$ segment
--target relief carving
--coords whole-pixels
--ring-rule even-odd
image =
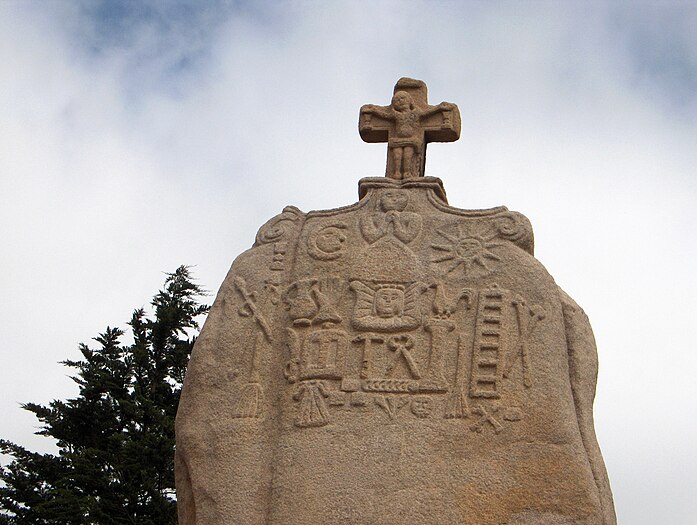
[[[272,262],[270,266],[270,270],[276,272],[285,270],[285,261],[288,243],[284,241],[275,242],[273,246],[273,251]]]
[[[318,378],[329,379],[341,379],[342,375],[341,365],[348,348],[349,339],[347,334],[341,330],[323,328],[312,332],[306,337],[302,349],[302,353],[300,361],[300,379]]]
[[[293,206],[289,206],[284,209],[282,213],[274,217],[265,223],[259,230],[256,237],[256,245],[266,244],[279,241],[283,238],[289,229],[295,223],[303,217],[303,213]]]
[[[232,418],[257,418],[261,417],[264,397],[262,386],[258,383],[249,382],[243,386],[239,399],[232,414]]]
[[[470,393],[471,397],[494,398],[500,398],[504,362],[502,335],[506,332],[507,317],[504,310],[509,303],[506,299],[508,292],[494,285],[490,288],[482,290],[479,294],[473,346]]]
[[[362,344],[362,353],[360,377],[362,379],[367,379],[374,376],[373,367],[376,343],[384,343],[384,337],[374,334],[369,333],[354,338],[353,342],[356,343]]]
[[[311,278],[299,280],[291,284],[283,295],[283,300],[286,304],[293,326],[308,326],[316,324],[340,324],[342,320],[337,311],[337,306],[342,294],[342,281],[338,278],[332,277],[320,280]]]
[[[439,253],[430,262],[438,264],[447,262],[446,275],[462,267],[464,275],[485,275],[491,272],[494,264],[500,262],[500,257],[490,250],[504,245],[501,241],[496,241],[497,233],[486,233],[478,231],[474,228],[468,228],[466,224],[459,222],[447,225],[435,232],[448,242],[436,244],[430,246]]]
[[[539,306],[528,307],[522,298],[518,297],[511,301],[516,310],[519,337],[517,342],[514,346],[513,354],[509,356],[507,364],[503,372],[503,377],[508,377],[519,355],[522,362],[523,383],[526,388],[532,387],[532,373],[528,348],[528,342],[538,323],[545,318],[545,311]]]
[[[389,377],[393,374],[398,363],[403,360],[407,367],[412,377],[419,379],[421,374],[411,352],[414,346],[413,338],[407,334],[403,335],[390,337],[387,343],[387,348],[393,353],[393,357],[388,363],[385,369],[386,376]]]
[[[409,403],[408,396],[397,395],[395,396],[385,396],[381,395],[376,397],[375,400],[376,405],[383,409],[388,416],[390,420],[394,420],[400,410]]]
[[[293,396],[294,400],[300,403],[296,416],[294,424],[298,427],[303,428],[326,426],[329,422],[329,413],[326,400],[330,395],[329,390],[322,381],[316,381],[304,381],[300,383],[296,392]]]
[[[414,396],[411,401],[410,410],[417,418],[422,419],[428,418],[431,414],[433,409],[433,402],[431,398],[432,397],[420,395],[418,396]]]
[[[487,424],[491,426],[496,434],[499,434],[504,428],[502,424],[495,417],[499,411],[499,407],[497,405],[493,405],[489,410],[485,409],[482,405],[477,405],[471,412],[480,416],[476,422],[470,426],[470,430],[481,434]]]
[[[463,352],[464,352],[462,340],[458,336],[455,377],[453,390],[446,400],[444,418],[447,419],[463,419],[469,417],[470,413],[467,397],[464,386],[462,385],[463,369]]]
[[[428,367],[424,380],[419,383],[421,391],[446,392],[449,388],[443,365],[443,360],[450,341],[448,334],[455,329],[455,323],[449,319],[456,311],[460,301],[465,298],[465,309],[469,309],[469,304],[472,297],[472,291],[468,289],[461,289],[452,297],[448,296],[442,283],[434,285],[436,290],[432,304],[433,317],[429,319],[425,327],[426,331],[430,334],[431,343],[430,347]]]
[[[367,284],[358,280],[352,280],[349,287],[356,293],[356,300],[352,325],[356,329],[366,331],[391,332],[402,330],[413,330],[421,326],[421,311],[418,301],[419,297],[427,288],[422,282],[405,283],[385,282]]]
[[[327,225],[321,226],[310,233],[307,239],[307,247],[309,255],[316,260],[325,261],[335,260],[339,258],[344,254],[345,244],[347,239],[346,232],[347,227],[345,223],[338,222]]]
[[[501,238],[510,241],[533,256],[534,253],[534,238],[531,225],[528,219],[523,215],[517,212],[507,212],[506,214],[496,219],[495,224],[498,234]]]
[[[257,296],[256,292],[248,292],[246,281],[240,276],[236,276],[234,282],[235,287],[243,298],[243,304],[238,311],[239,315],[246,317],[252,316],[261,329],[264,335],[269,342],[272,342],[272,336],[270,327],[256,304]]]
[[[271,331],[267,322],[257,305],[256,292],[248,292],[247,283],[241,276],[237,276],[234,281],[234,286],[243,299],[243,305],[237,310],[240,316],[253,318],[261,333],[257,332],[254,337],[251,349],[251,362],[247,382],[243,387],[232,415],[233,418],[261,418],[264,394],[263,389],[260,383],[259,372],[258,351],[265,337],[266,341],[272,342]]]
[[[388,190],[380,197],[378,205],[381,212],[375,213],[362,217],[360,224],[361,233],[367,242],[371,244],[388,236],[393,237],[406,244],[412,242],[420,233],[422,226],[422,218],[416,213],[404,211],[409,201],[409,195],[406,191],[394,190]]]
[[[421,81],[404,77],[395,86],[390,106],[365,105],[360,109],[359,130],[362,139],[368,142],[388,142],[388,151],[386,177],[394,179],[413,179],[424,175],[426,144],[433,141],[446,142],[457,140],[460,134],[460,115],[456,105],[444,102],[434,106],[428,104],[426,84]]]

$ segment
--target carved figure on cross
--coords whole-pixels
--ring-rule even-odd
[[[359,132],[363,140],[370,143],[388,142],[388,152],[386,177],[396,179],[408,179],[424,176],[425,164],[426,144],[430,142],[451,142],[459,139],[460,129],[460,117],[458,107],[454,104],[443,102],[435,106],[428,105],[426,84],[422,81],[403,77],[396,84],[390,106],[365,105],[360,109]]]

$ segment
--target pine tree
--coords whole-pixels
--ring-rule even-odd
[[[23,407],[34,414],[42,424],[39,434],[55,439],[58,449],[58,454],[39,454],[7,441],[0,441],[0,452],[11,457],[11,462],[0,470],[0,524],[46,524],[105,525],[126,524],[155,525],[176,523],[176,501],[174,495],[174,422],[185,370],[199,325],[196,319],[209,310],[198,301],[205,293],[192,279],[188,267],[182,266],[167,276],[164,288],[152,299],[153,315],[150,319],[143,308],[135,310],[129,323],[133,338],[133,344],[122,345],[123,330],[109,327],[95,339],[98,348],[80,344],[81,361],[66,360],[63,364],[75,370],[73,378],[79,388],[78,397],[65,401],[55,400],[47,406],[27,402]]]

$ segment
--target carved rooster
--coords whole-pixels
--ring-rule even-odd
[[[453,298],[449,298],[445,291],[445,287],[441,284],[435,284],[431,286],[435,289],[435,294],[432,305],[433,312],[437,318],[449,318],[457,309],[457,307],[461,299],[465,298],[466,309],[469,309],[472,298],[472,291],[469,289],[461,289]]]

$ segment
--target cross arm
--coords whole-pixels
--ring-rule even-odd
[[[382,143],[388,141],[388,132],[393,127],[395,118],[391,106],[381,106],[368,104],[361,107],[359,118],[359,133],[363,141],[370,143]]]
[[[423,110],[421,120],[425,133],[425,138],[426,142],[453,142],[459,139],[461,128],[461,120],[459,110],[457,105],[446,102],[442,102],[434,106],[428,106]]]

